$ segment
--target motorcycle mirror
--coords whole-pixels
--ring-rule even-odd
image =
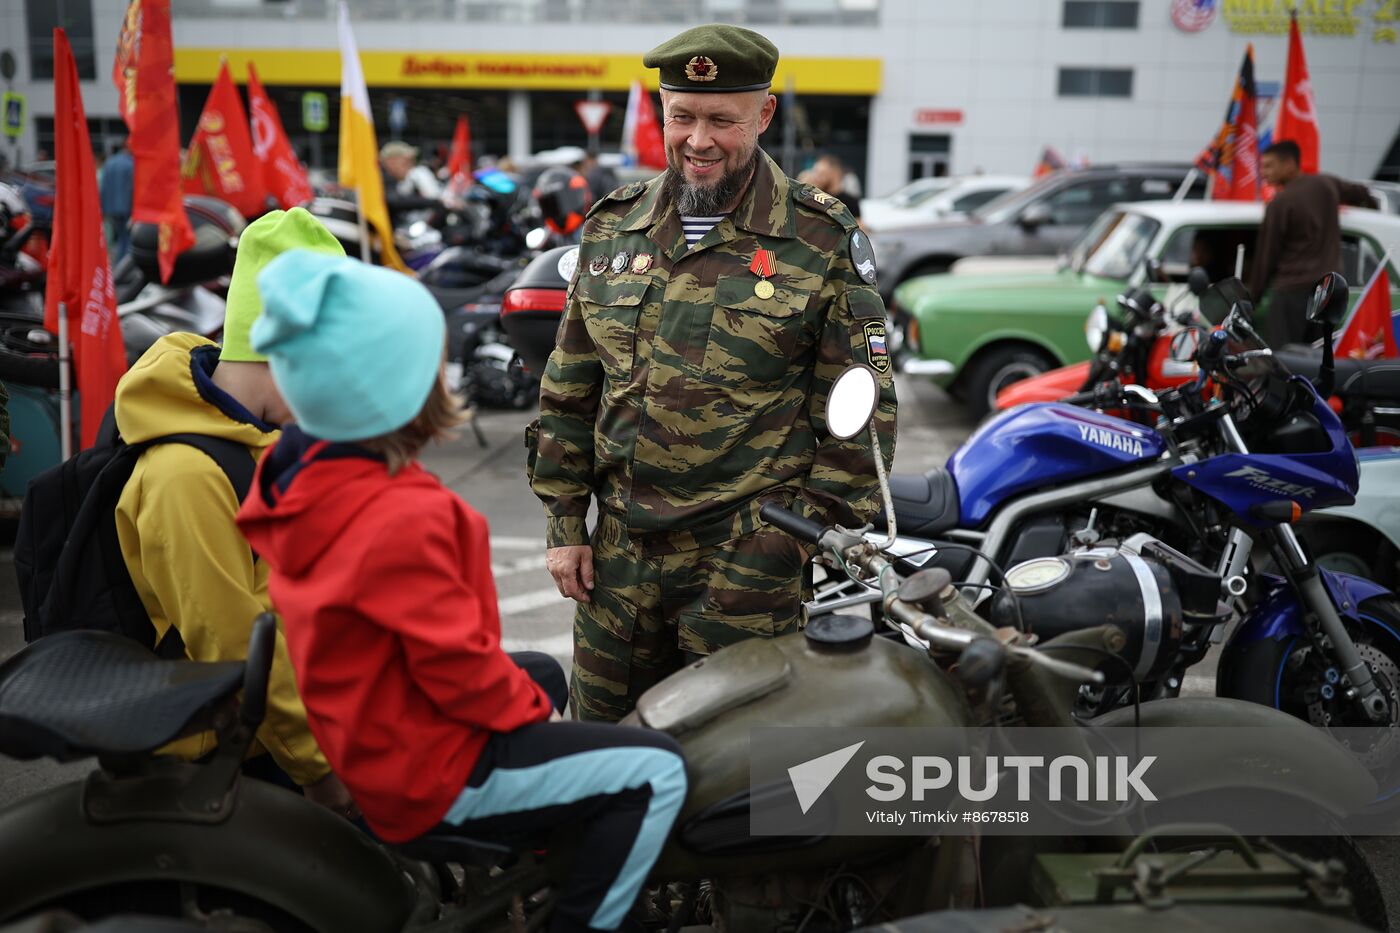
[[[1169,351],[1169,359],[1176,363],[1189,364],[1193,373],[1195,369],[1195,360],[1200,342],[1201,329],[1195,327],[1191,327],[1177,333],[1172,338]]]
[[[1344,320],[1348,309],[1349,297],[1349,287],[1345,278],[1338,273],[1329,272],[1318,281],[1308,305],[1306,316],[1310,322],[1322,322],[1335,329]]]
[[[1162,263],[1157,259],[1149,257],[1143,260],[1143,269],[1146,282],[1151,282],[1158,283],[1164,280],[1162,272],[1163,268]]]
[[[834,381],[828,394],[826,416],[828,432],[838,439],[847,440],[859,434],[869,423],[875,412],[879,397],[878,379],[874,370],[864,365],[855,364],[843,371]]]
[[[539,227],[530,230],[526,235],[525,242],[526,247],[531,250],[538,250],[544,247],[548,240],[549,234],[545,228]]]
[[[1189,291],[1199,298],[1205,294],[1210,285],[1209,275],[1203,267],[1196,266],[1191,268],[1188,274],[1187,283]]]

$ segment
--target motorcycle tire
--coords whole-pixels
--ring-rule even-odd
[[[59,385],[59,364],[56,355],[33,355],[14,351],[0,344],[0,381],[25,385],[47,389],[57,389]]]
[[[1015,382],[1034,377],[1053,368],[1055,363],[1041,352],[1024,345],[995,347],[975,361],[967,374],[965,388],[967,412],[973,419],[980,421],[996,409],[996,395],[1003,389]]]
[[[1289,660],[1295,651],[1304,646],[1298,637],[1261,639],[1247,655],[1235,662],[1227,677],[1218,681],[1218,693],[1274,708],[1314,725],[1359,725],[1363,723],[1321,721],[1322,703],[1307,705],[1293,698],[1305,684],[1297,683],[1298,672],[1290,669]],[[1344,617],[1351,635],[1387,697],[1392,723],[1400,723],[1400,600],[1392,596],[1376,596],[1361,602],[1356,609],[1362,621],[1360,628]],[[1400,787],[1382,788],[1381,795],[1372,806],[1379,812],[1388,814],[1400,812]],[[1304,671],[1312,670],[1312,665],[1304,665]],[[1393,753],[1400,754],[1400,742]]]

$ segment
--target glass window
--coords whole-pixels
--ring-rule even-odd
[[[1066,0],[1063,7],[1062,26],[1067,29],[1074,28],[1138,29],[1139,3],[1134,0]]]
[[[1183,227],[1173,234],[1159,257],[1165,273],[1172,282],[1184,282],[1192,267],[1199,266],[1205,269],[1211,282],[1219,281],[1234,275],[1239,247],[1245,250],[1244,274],[1248,276],[1257,233],[1257,226],[1242,227]]]
[[[1113,203],[1129,199],[1131,189],[1130,180],[1122,178],[1111,178],[1082,182],[1066,186],[1051,196],[1047,202],[1051,213],[1052,223],[1057,225],[1082,226],[1089,223]]]
[[[982,205],[991,201],[1003,194],[1005,190],[992,188],[974,192],[957,198],[953,201],[951,209],[956,212],[971,212]]]
[[[1083,267],[1086,273],[1104,278],[1126,279],[1141,263],[1160,225],[1156,220],[1139,214],[1122,213],[1100,242],[1087,257]]]
[[[58,26],[64,29],[73,51],[79,80],[95,80],[96,74],[92,0],[25,0],[26,24],[32,80],[52,80],[54,76],[53,29]]]
[[[1058,94],[1062,97],[1102,97],[1131,98],[1133,85],[1133,69],[1110,69],[1061,67],[1058,74]]]

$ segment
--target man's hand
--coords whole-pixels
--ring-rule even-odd
[[[306,798],[327,808],[349,820],[356,820],[362,815],[345,786],[333,772],[315,783],[303,785],[302,789]]]
[[[594,586],[594,574],[591,545],[565,546],[546,549],[546,565],[562,595],[583,603],[590,603],[591,599],[588,593]]]

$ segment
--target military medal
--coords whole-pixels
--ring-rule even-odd
[[[763,301],[772,298],[775,291],[774,287],[768,277],[774,274],[774,258],[772,252],[759,247],[750,265],[749,269],[761,278],[754,286],[754,295]]]
[[[613,259],[611,265],[611,271],[614,275],[619,274],[628,268],[632,258],[630,253],[625,250],[616,254]]]
[[[635,274],[641,274],[646,272],[651,266],[653,258],[650,254],[640,253],[633,258],[631,265],[631,272]]]
[[[609,265],[608,257],[602,255],[598,255],[593,258],[588,266],[590,274],[595,276],[600,275],[608,269]]]

